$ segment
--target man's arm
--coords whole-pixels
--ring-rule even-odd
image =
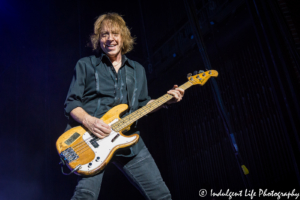
[[[111,132],[110,126],[103,122],[103,120],[97,118],[90,115],[80,107],[75,107],[70,113],[70,114],[74,119],[75,120],[83,125],[99,138],[103,138],[109,135]],[[184,94],[184,90],[180,88],[179,89],[177,85],[174,85],[173,89],[168,91],[167,93],[173,95],[173,99],[170,100],[166,103],[169,104],[175,103],[181,101],[182,98]],[[163,107],[163,105],[156,109],[151,112],[151,113],[155,112]],[[152,102],[156,100],[150,100],[147,104],[151,103]]]
[[[166,103],[166,104],[170,104],[168,105],[181,101],[184,95],[184,90],[180,88],[178,88],[178,85],[174,85],[173,89],[170,90],[166,93],[173,95],[173,98],[167,102]],[[156,112],[157,111],[164,107],[164,104],[160,106],[151,112],[150,113]],[[147,104],[147,105],[153,102],[154,101],[156,100],[154,99],[150,100]]]
[[[103,138],[109,135],[111,132],[110,126],[103,122],[103,120],[97,118],[90,115],[80,107],[75,107],[70,113],[70,114],[74,119],[75,120],[83,125],[87,128],[94,134],[98,137],[101,138]]]

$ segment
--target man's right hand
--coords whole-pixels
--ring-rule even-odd
[[[84,118],[82,124],[87,128],[95,135],[100,138],[104,138],[110,134],[111,133],[111,129],[109,125],[105,123],[104,122],[104,121],[95,117],[93,117],[87,114]]]
[[[77,107],[71,111],[70,115],[78,122],[82,124],[87,128],[95,135],[100,138],[104,138],[107,136],[111,133],[111,130],[110,126],[103,122],[103,120],[97,118],[90,115],[86,112],[80,107]]]

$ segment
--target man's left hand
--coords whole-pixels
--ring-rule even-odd
[[[174,85],[173,89],[169,90],[170,91],[166,92],[174,97],[166,103],[169,104],[176,103],[180,101],[181,101],[184,95],[184,90],[180,88],[178,88],[178,85]]]

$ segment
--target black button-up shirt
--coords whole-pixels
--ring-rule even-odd
[[[118,72],[116,72],[109,59],[106,55],[103,54],[99,57],[91,56],[80,59],[76,64],[73,77],[66,99],[64,106],[65,106],[65,115],[70,120],[66,130],[79,125],[70,115],[70,112],[77,107],[81,107],[89,114],[98,118],[100,118],[110,109],[119,104],[128,104],[128,94],[126,86],[126,72],[125,67],[126,65],[130,66],[130,63],[134,62],[130,60],[123,55],[122,58],[122,64]],[[137,85],[136,98],[133,111],[147,104],[151,98],[148,95],[147,83],[145,71],[143,67],[135,61],[135,68]],[[133,153],[136,154],[143,145],[142,139],[140,139]],[[97,77],[99,80],[99,86],[97,86]]]
[[[128,98],[126,84],[126,78],[125,65],[129,65],[127,57],[122,55],[122,64],[117,74],[106,54],[100,57],[100,63],[94,68],[88,57],[80,59],[76,65],[73,77],[65,103],[65,115],[69,118],[71,111],[77,107],[82,107],[86,112],[95,117],[100,118],[109,110],[113,107],[119,104],[128,104]],[[141,70],[137,70],[138,91],[140,91],[138,98],[138,108],[146,105],[151,98],[148,95],[147,82],[144,68]],[[99,93],[96,89],[96,84],[95,69],[98,71],[99,85]],[[100,106],[98,109],[98,99],[101,99]],[[138,78],[143,77],[143,80]]]

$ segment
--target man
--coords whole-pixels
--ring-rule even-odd
[[[124,55],[133,49],[134,41],[126,24],[122,17],[115,13],[109,13],[99,16],[94,25],[94,33],[91,37],[91,42],[95,51],[102,52],[98,57],[92,56],[80,59],[75,67],[75,71],[65,103],[65,113],[69,120],[68,129],[79,124],[81,124],[87,128],[95,135],[100,138],[104,138],[110,134],[112,128],[99,119],[110,109],[119,104],[129,104],[129,113],[153,101],[148,95],[147,84],[144,68],[138,63],[129,59]],[[129,180],[142,194],[147,199],[171,199],[170,192],[162,179],[159,171],[152,157],[141,138],[138,142],[128,150],[121,150],[119,154],[115,155],[112,161],[126,176]],[[72,199],[97,199],[99,194],[104,171],[94,176],[88,177],[80,177]],[[168,104],[180,102],[185,92],[176,85],[168,93],[175,97],[168,102]],[[139,133],[135,125],[130,132],[135,132]]]

